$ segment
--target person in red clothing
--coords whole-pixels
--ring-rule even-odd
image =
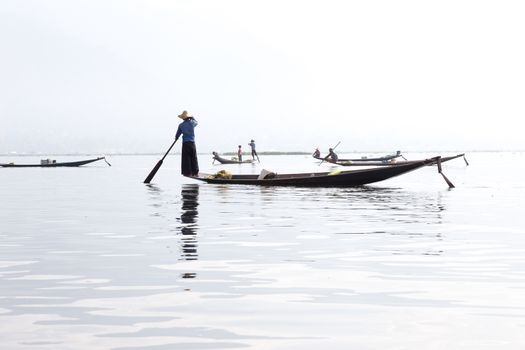
[[[237,155],[238,157],[238,161],[241,162],[242,162],[242,156],[243,154],[242,149],[240,144],[238,147]]]

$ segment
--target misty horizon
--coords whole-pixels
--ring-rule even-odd
[[[438,4],[407,1],[371,3],[276,1],[257,3],[237,1],[164,2],[158,1],[70,1],[60,0],[24,2],[5,0],[0,6],[0,38],[3,44],[0,67],[0,154],[19,153],[76,154],[163,153],[173,140],[182,110],[188,110],[199,122],[196,132],[196,146],[200,153],[234,151],[239,143],[246,147],[250,139],[254,139],[259,151],[306,151],[327,148],[341,140],[345,150],[360,152],[447,150],[525,150],[525,142],[519,122],[524,116],[525,48],[521,44],[525,27],[522,15],[525,5],[447,1]]]

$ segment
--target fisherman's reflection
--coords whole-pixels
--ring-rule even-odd
[[[181,260],[197,260],[198,258],[197,248],[198,244],[197,237],[197,231],[198,227],[197,223],[198,211],[198,205],[199,185],[195,184],[188,184],[186,185],[182,185],[181,193],[182,205],[182,212],[180,218],[180,233],[182,234],[181,243],[181,247],[182,251],[181,256]]]

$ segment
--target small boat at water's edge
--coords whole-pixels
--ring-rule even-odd
[[[85,160],[69,162],[42,162],[39,164],[24,164],[4,163],[0,163],[0,167],[57,167],[76,167],[81,166],[101,160],[105,160],[108,165],[110,165],[104,157],[97,157],[97,158]]]
[[[342,171],[311,173],[281,174],[270,173],[273,175],[265,178],[260,175],[232,175],[227,178],[222,177],[220,178],[213,175],[200,173],[199,176],[190,178],[214,184],[238,184],[268,186],[292,186],[315,187],[353,187],[360,186],[381,181],[410,172],[423,167],[435,164],[440,165],[441,157],[437,156],[429,159],[403,162],[402,164],[393,164],[387,167],[380,167]],[[441,166],[439,170],[441,173]]]

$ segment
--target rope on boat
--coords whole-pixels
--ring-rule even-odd
[[[103,157],[104,161],[111,167],[111,164],[107,161],[105,157]]]

